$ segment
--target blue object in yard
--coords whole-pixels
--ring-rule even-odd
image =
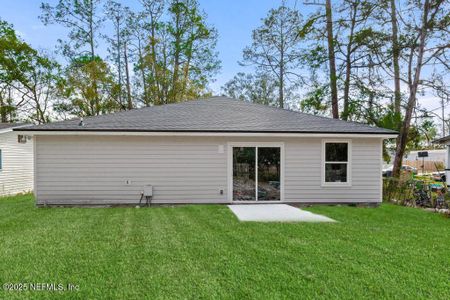
[[[437,183],[433,183],[429,185],[431,189],[433,192],[437,192],[437,191],[442,189],[445,187],[441,184]]]

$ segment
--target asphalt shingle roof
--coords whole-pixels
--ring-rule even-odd
[[[437,139],[431,142],[438,144],[446,144],[449,140],[450,142],[450,135],[447,135],[447,136]]]
[[[85,118],[81,127],[79,119],[58,122],[22,128],[16,130],[39,131],[123,131],[146,132],[239,132],[262,133],[353,133],[376,134],[397,134],[394,131],[353,122],[349,122],[323,117],[241,101],[225,97],[212,97],[207,99],[190,101],[174,104],[141,108],[127,111]]]
[[[25,123],[0,123],[0,130],[12,128],[23,126],[28,124]]]

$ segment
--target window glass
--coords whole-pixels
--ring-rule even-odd
[[[348,143],[341,143],[325,143],[325,166],[324,164],[325,172],[325,176],[324,181],[327,183],[337,183],[341,182],[345,183],[348,182]]]
[[[244,201],[272,201],[281,199],[281,147],[259,147],[232,147],[233,163],[233,200]]]
[[[347,162],[348,160],[348,144],[346,143],[326,143],[326,156],[325,158],[326,162]]]
[[[258,147],[258,200],[280,200],[280,173],[281,169],[280,162],[280,147]]]
[[[256,181],[256,147],[233,147],[233,200],[247,201],[248,200],[256,200],[256,193],[255,189]]]
[[[328,182],[347,182],[347,164],[345,163],[327,163],[325,167],[325,181]]]

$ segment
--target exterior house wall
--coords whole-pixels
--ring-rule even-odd
[[[2,153],[2,168],[0,171],[0,196],[15,194],[23,192],[30,192],[33,188],[33,141],[29,140],[24,144],[18,143],[18,134],[10,130],[0,132],[0,149]]]
[[[321,173],[322,163],[322,138],[260,138],[238,137],[163,137],[141,136],[49,136],[39,135],[35,137],[36,177],[36,194],[38,204],[136,204],[139,200],[143,185],[151,184],[154,188],[153,195],[153,203],[229,203],[228,193],[229,188],[228,143],[283,143],[285,167],[283,171],[285,180],[283,193],[285,202],[381,202],[381,138],[353,138],[351,144],[352,152],[351,165],[352,179],[351,186],[341,187],[322,187]]]

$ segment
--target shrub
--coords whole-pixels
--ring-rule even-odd
[[[401,179],[390,177],[383,179],[383,202],[391,202],[403,205],[410,202],[414,197],[414,182],[411,180]]]

